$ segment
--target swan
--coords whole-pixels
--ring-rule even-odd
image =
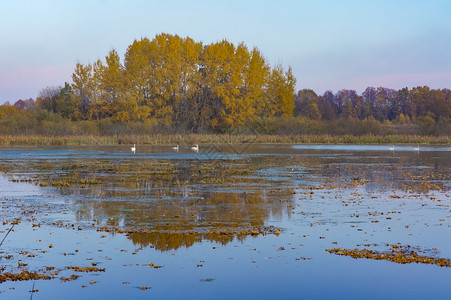
[[[192,145],[191,149],[197,152],[199,151],[199,146],[197,145],[193,146]]]
[[[135,143],[133,147],[131,147],[131,151],[134,153],[136,153],[136,148]]]
[[[173,146],[172,149],[178,152],[179,150],[179,145],[175,145],[177,146]]]
[[[419,145],[413,149],[416,151],[419,151],[420,149]]]
[[[395,149],[394,145],[388,149],[391,151],[394,151]]]

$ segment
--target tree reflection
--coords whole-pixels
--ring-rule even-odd
[[[201,192],[196,195],[191,195],[184,199],[162,199],[150,201],[74,201],[81,208],[76,211],[78,220],[96,220],[103,225],[131,229],[133,230],[125,231],[133,242],[145,246],[151,245],[161,251],[176,249],[180,247],[188,247],[204,239],[225,244],[237,238],[243,238],[248,235],[261,234],[267,233],[264,229],[265,222],[271,217],[281,216],[286,209],[287,201],[291,202],[292,193],[283,189],[269,197],[264,195],[264,191],[251,193],[239,192],[234,193],[228,192]]]
[[[275,180],[257,172],[262,165],[258,162],[250,163],[242,161],[213,159],[204,161],[194,160],[168,161],[159,160],[121,161],[91,159],[83,161],[62,160],[51,162],[34,162],[30,164],[34,172],[29,175],[35,183],[57,187],[61,194],[68,197],[76,209],[75,214],[78,221],[96,222],[97,226],[105,226],[126,229],[124,233],[135,243],[145,246],[152,246],[163,251],[187,247],[203,240],[215,241],[224,244],[237,239],[243,239],[247,236],[273,232],[265,230],[265,222],[270,218],[281,218],[286,212],[287,203],[293,201],[292,192],[283,187],[291,182],[285,178]]]
[[[449,158],[438,158],[432,153],[413,153],[401,156],[377,152],[331,152],[313,153],[309,150],[283,153],[280,149],[274,148],[277,153],[269,155],[255,155],[245,159],[206,159],[202,160],[186,159],[131,159],[126,157],[120,160],[92,158],[81,160],[61,159],[52,161],[44,159],[18,161],[14,160],[0,162],[0,169],[12,180],[23,180],[43,186],[53,187],[75,207],[76,220],[113,228],[111,232],[125,232],[132,242],[144,246],[151,246],[163,251],[187,247],[204,240],[225,244],[236,239],[243,239],[249,236],[266,233],[265,224],[270,220],[290,216],[286,207],[294,201],[293,193],[290,187],[296,188],[315,185],[325,189],[364,187],[369,190],[380,191],[389,188],[400,189],[425,193],[432,190],[447,189],[446,183],[450,181]]]

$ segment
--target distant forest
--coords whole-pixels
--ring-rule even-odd
[[[8,103],[0,107],[0,134],[24,134],[59,135],[94,134],[106,135],[119,134],[178,133],[199,132],[215,133],[248,131],[269,134],[301,134],[362,135],[366,134],[449,135],[451,131],[451,89],[431,89],[426,86],[396,90],[380,87],[368,87],[360,96],[355,90],[341,90],[336,93],[329,91],[320,96],[308,88],[295,92],[296,81],[290,68],[285,69],[280,65],[271,67],[257,48],[250,50],[242,43],[236,46],[225,40],[207,45],[174,35],[161,34],[152,39],[144,38],[134,41],[128,48],[122,62],[116,50],[111,50],[106,57],[91,64],[77,64],[72,75],[72,83],[66,83],[61,87],[45,87],[36,99],[19,100],[12,105]]]

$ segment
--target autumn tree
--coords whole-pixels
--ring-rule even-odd
[[[318,109],[318,105],[317,104],[319,100],[318,96],[313,90],[309,89],[302,89],[304,90],[299,90],[295,97],[295,108],[294,112],[297,116],[298,115],[308,116],[309,112],[309,107],[312,108],[314,102],[316,104],[316,108]]]
[[[360,119],[363,119],[368,118],[371,116],[375,117],[374,116],[375,102],[376,102],[377,92],[376,88],[372,87],[367,87],[363,93],[362,94],[362,102],[363,100],[362,108],[360,114]]]
[[[134,41],[127,49],[122,66],[118,53],[112,49],[103,62],[99,60],[92,65],[77,64],[74,71],[72,86],[74,107],[79,118],[84,119],[110,118],[121,122],[140,121],[155,125],[170,126],[182,126],[196,130],[200,128],[220,130],[242,126],[248,120],[260,117],[283,116],[292,116],[294,107],[294,92],[295,80],[290,67],[286,72],[280,65],[271,70],[260,51],[255,48],[251,51],[242,43],[237,46],[225,40],[204,46],[190,38],[182,38],[176,35],[160,34],[153,39],[144,38]]]
[[[105,58],[105,66],[99,66],[100,70],[100,83],[102,92],[101,94],[102,104],[106,109],[106,115],[112,117],[113,120],[122,121],[122,122],[131,120],[131,115],[130,104],[125,96],[123,74],[124,69],[120,61],[120,58],[117,52],[113,48]]]
[[[324,120],[331,120],[336,119],[337,115],[334,108],[334,99],[335,97],[332,91],[329,90],[324,93],[322,97],[320,97],[318,106],[320,111],[321,117]]]
[[[78,62],[75,67],[74,72],[72,75],[72,83],[71,87],[73,92],[73,97],[72,99],[76,108],[76,116],[80,118],[85,120],[90,118],[89,112],[90,114],[91,105],[93,102],[93,78],[92,67],[90,64],[86,65],[86,66]]]
[[[271,72],[268,82],[268,87],[266,105],[264,108],[263,116],[266,117],[276,116],[277,117],[288,117],[293,116],[294,106],[295,88],[296,80],[292,74],[291,66],[285,73],[281,65],[277,65]]]
[[[149,79],[152,74],[152,69],[150,63],[150,56],[151,48],[150,39],[144,38],[139,41],[135,40],[128,48],[125,54],[125,58],[124,62],[125,68],[125,74],[124,79],[127,92],[126,96],[128,101],[133,108],[134,114],[134,119],[146,121],[150,117],[151,109],[149,103],[151,95],[151,89]]]
[[[181,47],[180,76],[179,95],[173,105],[174,114],[173,121],[176,126],[192,127],[194,123],[197,123],[199,116],[199,106],[201,102],[197,101],[202,97],[195,97],[199,89],[200,75],[199,69],[200,67],[200,57],[203,48],[202,43],[196,42],[188,37],[183,39]]]
[[[75,108],[75,103],[73,100],[73,94],[71,86],[69,83],[65,82],[65,83],[64,87],[60,88],[59,94],[55,101],[56,109],[56,113],[60,113],[62,117],[76,119]]]
[[[250,52],[250,59],[244,79],[245,79],[244,88],[244,95],[247,111],[246,118],[251,119],[261,116],[265,105],[265,95],[268,84],[268,80],[270,73],[270,67],[261,53],[256,47]]]
[[[203,110],[202,115],[210,120],[211,127],[215,129],[227,128],[233,126],[236,122],[235,118],[236,112],[236,104],[240,95],[240,87],[241,83],[239,79],[239,73],[234,62],[235,48],[234,44],[224,40],[223,41],[205,46],[201,56],[201,70],[202,74],[201,81],[202,93],[208,96],[203,99],[207,101],[203,105]]]
[[[50,86],[43,89],[39,92],[39,95],[36,100],[36,105],[39,109],[43,109],[54,113],[56,112],[56,101],[60,93],[60,87]]]
[[[31,98],[27,99],[29,100],[24,100],[20,99],[15,102],[14,105],[16,107],[19,109],[24,110],[31,110],[35,109],[35,101]]]

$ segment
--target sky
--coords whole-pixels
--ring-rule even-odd
[[[297,81],[296,90],[309,88],[322,95],[326,90],[354,89],[361,94],[368,86],[392,88],[396,89],[427,85],[432,88],[451,88],[451,1],[445,0],[231,0],[224,1],[206,0],[39,0],[0,0],[0,105],[8,100],[11,104],[20,99],[36,98],[41,90],[48,86],[61,86],[69,82],[76,63],[88,64],[104,58],[110,50],[116,49],[122,58],[128,46],[136,39],[147,37],[151,39],[157,34],[164,33],[175,34],[208,44],[225,39],[236,44],[243,42],[250,48],[257,47],[271,65],[281,64],[285,67],[291,66]]]

